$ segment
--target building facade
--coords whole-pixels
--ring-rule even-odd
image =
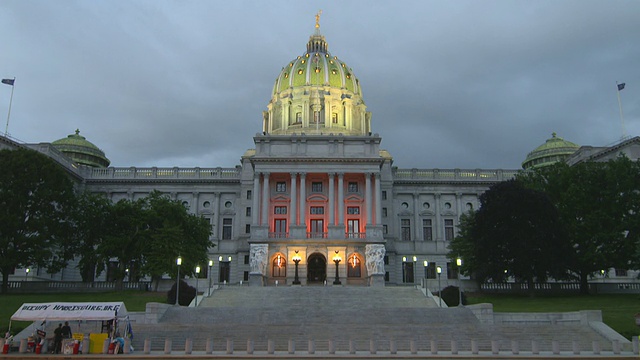
[[[394,166],[391,154],[380,147],[383,138],[372,130],[374,122],[364,103],[359,82],[351,68],[329,52],[327,43],[317,24],[304,53],[287,63],[276,79],[267,108],[262,117],[262,129],[254,137],[255,148],[242,155],[240,164],[234,168],[168,168],[108,167],[109,161],[98,148],[77,133],[52,144],[19,144],[7,138],[0,138],[0,147],[9,148],[24,146],[37,149],[58,161],[89,191],[104,194],[114,202],[124,199],[135,200],[157,190],[180,202],[193,213],[207,218],[211,224],[213,247],[208,255],[214,264],[207,276],[217,283],[248,283],[258,286],[276,284],[329,284],[383,286],[387,284],[413,284],[425,279],[429,282],[458,283],[457,267],[447,259],[448,244],[456,235],[461,215],[479,206],[479,196],[495,183],[513,178],[519,169],[402,169]],[[65,272],[52,275],[31,272],[33,278],[78,281],[80,276],[71,264]],[[637,159],[638,138],[629,140]],[[531,164],[543,155],[534,152],[527,159]]]

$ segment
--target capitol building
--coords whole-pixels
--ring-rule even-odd
[[[304,52],[287,63],[278,74],[262,117],[262,124],[254,124],[254,148],[240,155],[240,164],[234,168],[194,167],[110,167],[107,155],[78,132],[50,143],[25,144],[0,136],[0,148],[28,147],[46,154],[64,166],[80,186],[89,191],[104,194],[114,202],[124,199],[137,200],[157,190],[182,203],[190,212],[206,218],[211,224],[213,246],[207,256],[215,262],[208,276],[216,283],[248,283],[252,286],[287,285],[294,283],[297,272],[300,284],[339,284],[349,286],[380,286],[437,281],[439,276],[443,286],[458,283],[457,265],[447,258],[449,242],[457,235],[460,215],[478,208],[480,195],[494,184],[513,178],[522,169],[408,169],[395,166],[392,155],[381,147],[382,136],[374,131],[376,120],[368,110],[354,69],[329,51],[328,43],[316,23],[315,31],[310,37]],[[634,137],[608,147],[579,146],[554,135],[529,154],[523,154],[523,168],[528,169],[563,161],[570,163],[607,160],[624,153],[633,160],[640,156],[640,138]],[[65,271],[52,275],[32,270],[31,275],[43,280],[81,281],[73,263]],[[607,276],[631,280],[632,275],[612,270]],[[108,280],[109,272],[100,274],[99,280]]]

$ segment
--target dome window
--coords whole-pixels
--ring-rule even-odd
[[[344,63],[341,64],[344,69],[346,67]]]
[[[304,59],[300,62],[303,64],[306,62]]]
[[[318,67],[316,67],[315,70],[316,73],[320,73],[320,68]]]
[[[329,61],[330,64],[334,64],[334,61],[332,60]]]
[[[302,75],[303,74],[303,70],[301,69],[299,69],[298,72],[298,74]]]
[[[293,66],[293,62],[292,64],[291,62],[289,66],[292,67]]]
[[[333,56],[335,57],[333,58],[337,60],[337,56]]]
[[[347,79],[350,79],[351,78],[351,74],[347,73],[346,76]]]
[[[309,57],[309,53],[308,53],[304,56],[308,58]]]
[[[332,71],[333,76],[334,75],[338,74],[337,73],[337,72],[334,68]]]
[[[300,59],[301,57],[302,56],[298,56],[297,59]]]
[[[324,56],[328,58],[330,56],[328,54],[324,54],[326,55]]]
[[[288,78],[288,73],[285,73],[284,77],[287,78]]]

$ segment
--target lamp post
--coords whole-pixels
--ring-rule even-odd
[[[427,288],[427,276],[428,266],[429,264],[427,260],[425,260],[423,261],[424,269],[424,287]]]
[[[180,268],[182,261],[182,259],[179,255],[177,259],[176,258],[177,270],[176,289],[176,301],[175,305],[179,306],[179,296],[180,276]]]
[[[196,286],[195,303],[195,307],[197,307],[198,303],[198,284],[199,274],[201,269],[200,266],[196,266],[195,273],[196,271]]]
[[[439,302],[439,306],[442,307],[442,299],[441,280],[441,276],[442,268],[439,266],[437,266],[436,269],[438,277],[438,284]]]
[[[457,306],[463,306],[462,299],[461,285],[460,272],[462,263],[462,259],[458,257],[456,260],[456,264],[458,268],[458,276],[459,294],[459,305]]]
[[[296,249],[295,254],[292,259],[294,261],[295,265],[295,275],[293,283],[294,285],[298,285],[301,284],[299,280],[299,273],[298,271],[299,263],[301,260],[301,258],[298,253],[298,249],[297,251]]]
[[[336,266],[335,280],[334,280],[333,284],[336,285],[340,285],[341,283],[339,277],[339,264],[342,259],[341,258],[339,255],[339,251],[337,250],[336,250],[334,255],[333,260]]]
[[[26,268],[25,271],[25,281],[28,281],[28,277],[30,270],[30,268]]]
[[[213,264],[213,260],[210,259],[208,263],[208,270],[209,284],[208,295],[210,298],[211,294],[211,280],[212,276],[211,271]]]
[[[403,256],[402,259],[402,264],[403,280],[403,284],[407,283],[406,282],[406,263],[407,259],[406,256]]]
[[[412,259],[413,261],[413,270],[412,268],[413,276],[413,281],[412,281],[415,285],[416,275],[416,269],[417,257],[415,256],[414,255]]]
[[[130,281],[129,270],[129,268],[126,268],[125,271],[125,275],[127,279],[127,281]]]

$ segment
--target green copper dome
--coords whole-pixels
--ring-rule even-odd
[[[76,130],[74,134],[69,135],[65,138],[54,141],[52,144],[55,148],[69,157],[75,162],[87,166],[101,168],[108,167],[110,163],[109,159],[105,156],[104,152],[84,137],[79,134],[80,130]]]
[[[558,137],[554,131],[551,138],[528,154],[525,160],[522,164],[523,169],[536,168],[547,166],[566,159],[572,154],[579,149],[579,145],[563,139],[563,138]]]
[[[286,64],[276,78],[267,111],[263,112],[263,132],[274,135],[311,134],[367,135],[371,132],[370,113],[366,109],[359,81],[346,63],[330,53],[325,38],[319,31],[319,13],[316,17],[315,31],[310,37],[304,53]]]

